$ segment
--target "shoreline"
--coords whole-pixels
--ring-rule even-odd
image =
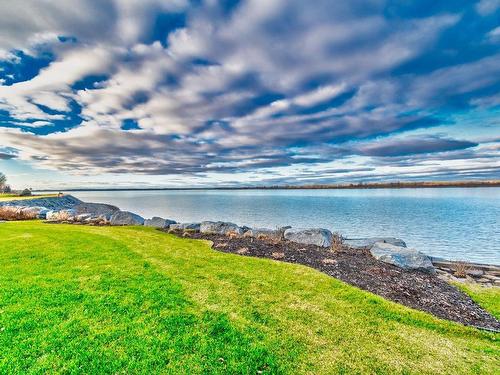
[[[430,257],[414,249],[408,248],[403,240],[395,238],[382,238],[344,239],[326,229],[316,228],[288,228],[272,229],[241,227],[233,223],[225,222],[178,223],[172,220],[157,217],[145,219],[133,213],[121,210],[117,207],[100,203],[86,203],[68,194],[58,198],[44,198],[13,202],[8,210],[21,214],[32,213],[31,218],[43,219],[46,223],[99,226],[146,226],[187,238],[211,240],[215,250],[249,256],[256,256],[305,265],[355,286],[406,306],[427,312],[439,317],[479,328],[500,332],[500,322],[452,284],[456,282],[469,281],[495,288],[500,287],[500,267],[493,265],[456,262]],[[51,206],[50,210],[36,205],[43,204]],[[1,202],[0,206],[9,206],[8,202]],[[459,279],[458,271],[463,273]],[[24,217],[20,220],[30,220]]]
[[[69,192],[88,192],[125,191],[201,191],[208,190],[212,191],[223,190],[314,190],[348,190],[391,189],[402,189],[455,188],[471,188],[494,187],[500,187],[500,180],[486,181],[446,182],[423,182],[415,183],[407,182],[352,184],[322,184],[298,185],[254,186],[235,186],[203,187],[167,187],[145,188],[76,188],[63,190]],[[61,191],[56,189],[38,189],[39,192],[56,192]]]

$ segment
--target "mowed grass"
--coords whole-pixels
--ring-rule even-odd
[[[35,221],[0,223],[0,373],[77,373],[254,374],[258,373],[321,374],[343,373],[414,374],[494,374],[499,368],[500,348],[497,335],[450,323],[388,301],[350,286],[306,267],[216,252],[206,242],[179,238],[145,227],[95,227],[45,224]]]
[[[18,195],[14,194],[4,194],[0,193],[0,202],[8,201],[23,200],[29,200],[33,199],[46,198],[57,197],[57,194],[48,194],[38,195],[26,196],[22,197]]]

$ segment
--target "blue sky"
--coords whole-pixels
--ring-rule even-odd
[[[255,0],[112,0],[24,1],[4,0],[0,4],[0,169],[15,187],[53,188],[88,187],[156,187],[335,183],[371,181],[499,179],[500,175],[500,0],[461,1],[353,0],[349,1]]]

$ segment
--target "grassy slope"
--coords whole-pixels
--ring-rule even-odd
[[[55,197],[57,196],[57,194],[53,194],[35,195],[25,197],[21,197],[15,194],[1,194],[0,192],[0,202],[7,201],[22,200],[26,200],[42,198]]]
[[[105,373],[127,372],[200,373],[255,373],[260,369],[267,373],[482,373],[494,373],[500,353],[498,336],[453,324],[384,300],[305,267],[215,252],[207,244],[200,241],[181,239],[146,228],[91,227],[43,224],[38,222],[0,223],[0,373],[52,372]]]

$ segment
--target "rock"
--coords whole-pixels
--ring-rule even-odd
[[[281,239],[282,233],[282,231],[265,228],[252,228],[243,233],[245,237],[261,238],[265,238],[278,240]]]
[[[126,211],[116,211],[111,217],[110,221],[111,225],[117,226],[130,225],[143,225],[144,223],[144,218],[136,214]]]
[[[435,269],[429,257],[426,255],[414,249],[394,245],[382,242],[377,242],[371,247],[370,252],[374,258],[383,262],[391,264],[404,269],[419,270],[431,273],[436,273]]]
[[[50,210],[46,208],[42,209],[44,210],[40,210],[37,216],[38,219],[46,219],[46,216],[47,214]]]
[[[109,215],[110,218],[115,212],[119,211],[119,208],[115,206],[107,204],[95,203],[81,203],[74,206],[74,208],[78,214],[91,214],[96,217],[103,215]]]
[[[176,224],[176,222],[172,220],[166,219],[164,219],[160,217],[152,217],[154,218],[145,220],[144,225],[148,227],[151,227],[163,229],[167,228],[172,224]]]
[[[467,274],[473,277],[480,277],[484,275],[484,271],[477,269],[470,269],[466,271]]]
[[[376,242],[380,242],[387,243],[397,246],[406,247],[406,243],[402,240],[397,238],[389,237],[370,237],[368,238],[344,239],[343,244],[351,248],[358,249],[371,248]]]
[[[333,235],[329,230],[320,228],[305,229],[303,228],[290,228],[285,230],[284,235],[285,239],[294,242],[302,244],[310,245],[314,245],[322,247],[331,247]]]
[[[171,224],[169,227],[170,230],[179,231],[189,230],[194,231],[200,231],[200,223],[177,223],[175,224]]]
[[[200,232],[206,234],[218,234],[227,235],[231,233],[235,233],[241,235],[243,234],[243,230],[237,225],[233,223],[227,222],[218,221],[218,222],[205,221],[200,224]]]

